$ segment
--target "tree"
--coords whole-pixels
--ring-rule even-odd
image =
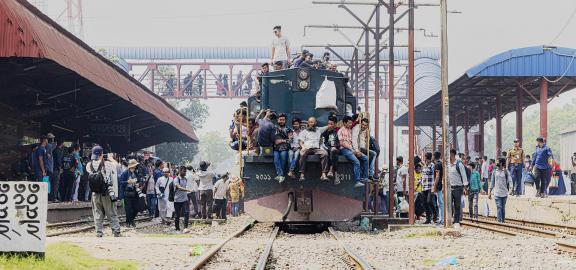
[[[156,155],[166,161],[176,164],[180,164],[191,163],[198,152],[199,151],[197,143],[169,142],[171,143],[164,143],[156,146]],[[194,100],[174,101],[171,104],[190,120],[190,123],[195,130],[201,128],[209,114],[207,105],[200,102],[199,100],[193,99]]]
[[[212,163],[214,168],[218,170],[232,170],[235,164],[237,152],[231,150],[231,149],[226,142],[227,142],[226,138],[221,136],[217,131],[212,131],[203,135],[200,139],[199,152],[195,160],[197,162],[204,160],[208,161]]]

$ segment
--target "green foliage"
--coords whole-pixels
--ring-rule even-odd
[[[164,143],[156,146],[156,155],[166,161],[176,164],[184,164],[192,162],[195,156],[199,151],[197,143],[190,143],[172,142],[170,143]],[[198,100],[194,99],[194,100],[179,101],[173,102],[173,106],[176,108],[190,120],[190,123],[195,130],[201,128],[209,114],[207,105],[202,103]]]
[[[559,134],[563,132],[576,129],[576,123],[575,119],[576,111],[576,99],[573,99],[571,103],[560,107],[549,109],[548,114],[548,146],[552,148],[554,155],[558,157],[560,149],[560,139]],[[536,144],[535,139],[540,136],[540,115],[539,110],[531,107],[531,112],[523,114],[523,147],[530,156]],[[516,136],[515,131],[515,114],[511,113],[504,118],[502,122],[502,137],[503,143],[502,148],[504,152],[513,146],[513,140]],[[488,122],[486,145],[487,155],[493,157],[495,154],[495,131],[490,127],[495,125],[495,120]]]
[[[87,252],[78,246],[68,243],[55,243],[47,246],[44,261],[36,257],[10,256],[0,256],[0,269],[11,270],[60,270],[75,269],[79,270],[88,269],[138,269],[138,264],[134,262],[122,260],[101,259],[93,257]]]
[[[207,133],[200,137],[199,153],[198,157],[202,160],[206,160],[211,162],[215,168],[225,167],[224,163],[233,159],[237,153],[230,149],[227,143],[227,139],[223,137],[217,131],[213,131]]]
[[[413,238],[414,238],[435,237],[440,236],[443,234],[438,230],[431,230],[427,231],[418,233],[410,233],[403,236],[402,238],[406,239]]]

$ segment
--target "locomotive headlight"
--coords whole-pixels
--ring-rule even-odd
[[[298,71],[298,75],[299,79],[304,80],[308,79],[309,75],[308,70],[304,69],[301,69]]]
[[[303,90],[307,89],[309,85],[308,81],[304,80],[300,81],[299,80],[298,87]]]

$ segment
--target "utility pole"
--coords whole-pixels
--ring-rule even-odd
[[[414,93],[415,95],[414,86],[414,0],[409,0],[409,16],[408,49],[408,96],[409,140],[409,157],[409,170],[408,168],[409,176],[409,224],[413,225],[415,212],[414,188],[415,180],[414,170],[416,164],[412,164],[413,160],[415,146],[414,105]]]
[[[389,147],[388,145],[389,154],[388,158],[389,164],[389,171],[392,172],[394,171],[394,160],[395,162],[394,153],[394,106],[394,27],[395,19],[394,21],[395,5],[394,0],[390,0],[388,5],[389,21],[388,31],[389,35],[389,69],[388,88],[389,94],[388,117]],[[392,175],[389,175],[389,216],[393,218],[394,212],[392,208],[394,204],[393,193],[395,195]]]
[[[447,25],[447,0],[440,0],[441,22],[441,82],[442,104],[442,130],[443,156],[443,179],[444,211],[444,224],[445,228],[452,226],[452,220],[451,215],[452,211],[451,198],[451,193],[447,171],[450,153],[450,148],[447,137],[450,120],[449,115],[448,67],[448,48]]]

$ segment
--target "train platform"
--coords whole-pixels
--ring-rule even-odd
[[[551,196],[544,198],[538,198],[531,195],[524,195],[519,197],[513,196],[508,196],[506,207],[506,218],[534,222],[548,223],[560,225],[576,225],[576,195]],[[487,195],[480,195],[479,200],[479,215],[496,217],[496,207],[494,197],[490,201]],[[468,204],[467,197],[465,197],[465,203],[464,212],[468,213]]]
[[[47,223],[56,223],[72,221],[76,221],[92,217],[92,206],[91,202],[69,202],[49,203],[48,208]],[[119,214],[124,214],[124,208],[120,202],[116,202],[117,209]]]

